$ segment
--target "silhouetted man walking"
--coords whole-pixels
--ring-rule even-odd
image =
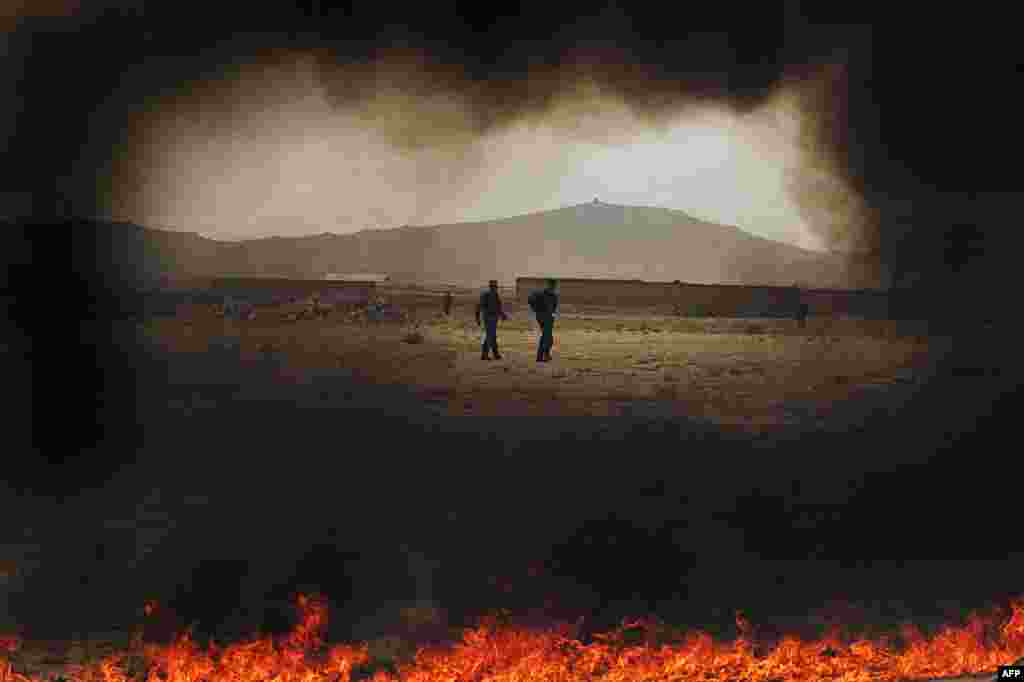
[[[453,298],[451,292],[446,292],[444,298],[444,306],[443,308],[445,316],[450,316]]]
[[[559,298],[556,292],[557,282],[553,279],[548,279],[546,288],[532,293],[529,297],[528,302],[536,316],[541,332],[537,353],[537,362],[544,362],[552,360],[550,352],[553,345],[553,326],[558,307]]]
[[[486,335],[482,345],[482,360],[489,360],[488,351],[493,351],[494,359],[501,359],[497,343],[497,323],[499,318],[507,320],[507,316],[503,310],[498,288],[498,280],[490,280],[488,289],[482,293],[476,308],[476,320],[479,327],[481,323],[481,314],[483,314],[483,319]]]

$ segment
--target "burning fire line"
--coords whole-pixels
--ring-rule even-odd
[[[784,637],[768,651],[762,651],[749,621],[737,614],[740,636],[733,642],[720,642],[703,632],[686,633],[682,641],[666,641],[666,629],[649,621],[623,622],[620,628],[585,644],[568,635],[565,627],[540,631],[508,625],[491,616],[465,632],[462,641],[450,647],[419,648],[414,656],[389,670],[374,667],[367,644],[324,645],[327,611],[323,599],[301,596],[297,605],[301,615],[298,625],[284,638],[265,637],[245,643],[200,648],[186,632],[169,645],[140,644],[143,667],[132,671],[131,654],[117,654],[85,667],[64,678],[92,682],[342,682],[366,678],[418,682],[647,681],[745,680],[751,682],[883,682],[985,674],[1024,657],[1024,599],[1013,602],[1008,611],[971,615],[965,627],[946,627],[930,638],[911,625],[903,629],[901,647],[891,642],[853,639],[834,629],[821,639],[808,642],[794,636]],[[21,642],[11,637],[0,640],[0,682],[32,682],[43,679],[16,672],[12,660]],[[639,632],[639,638],[626,635]]]

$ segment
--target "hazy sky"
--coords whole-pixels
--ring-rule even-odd
[[[358,74],[359,87],[345,93],[344,71],[326,78],[313,58],[301,55],[271,64],[242,64],[160,100],[126,130],[127,143],[113,165],[111,214],[118,218],[227,238],[357,231],[361,229],[476,221],[512,216],[590,201],[675,208],[705,220],[738,226],[754,234],[808,248],[824,246],[791,195],[794,180],[841,185],[839,178],[807,163],[808,120],[803,109],[805,84],[784,84],[759,108],[742,114],[710,102],[688,104],[655,121],[640,117],[620,96],[583,77],[569,81],[545,107],[527,112],[502,125],[480,132],[476,103],[456,88],[424,87],[431,79],[413,62],[379,65]],[[838,219],[856,220],[855,205]]]

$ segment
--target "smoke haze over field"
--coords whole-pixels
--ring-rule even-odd
[[[635,106],[616,88],[583,69],[564,69],[531,82],[533,89],[544,88],[542,103],[522,108],[519,92],[510,87],[511,106],[496,104],[500,86],[478,87],[417,53],[386,54],[367,66],[327,65],[309,52],[242,64],[177,94],[156,100],[151,111],[132,121],[123,155],[114,162],[110,179],[108,211],[118,219],[195,231],[222,238],[352,232],[361,229],[490,220],[582,203],[596,196],[606,202],[680,209],[699,219],[740,227],[753,234],[811,249],[848,246],[844,237],[864,233],[866,216],[859,199],[836,171],[812,156],[815,127],[807,93],[829,87],[823,72],[781,85],[763,104],[744,112],[719,103],[684,99],[654,115]],[[802,207],[796,187],[813,189]],[[821,204],[822,190],[842,199]]]

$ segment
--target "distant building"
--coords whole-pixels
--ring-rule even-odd
[[[342,274],[336,273],[330,273],[325,276],[325,279],[333,281],[370,282],[381,284],[388,283],[392,280],[388,274],[370,273],[346,273]]]
[[[568,304],[591,304],[615,306],[644,306],[671,305],[685,311],[697,311],[714,316],[745,318],[772,317],[791,317],[801,310],[801,304],[806,304],[806,314],[815,316],[850,317],[885,319],[889,314],[889,293],[882,290],[866,290],[804,289],[793,287],[689,283],[678,280],[671,282],[644,281],[636,279],[569,278],[559,277],[558,284],[561,300]],[[545,287],[546,277],[517,277],[515,299],[524,304],[530,292]]]

